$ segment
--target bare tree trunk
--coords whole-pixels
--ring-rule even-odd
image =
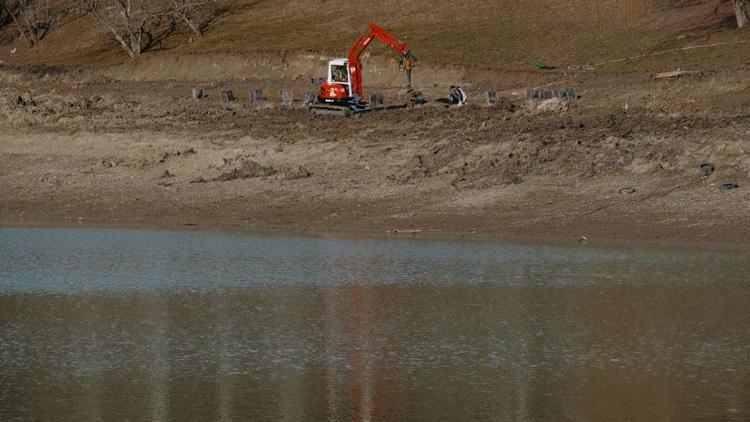
[[[139,56],[142,52],[141,39],[140,35],[135,32],[135,29],[129,27],[129,37],[130,49],[135,56]]]
[[[203,18],[200,17],[202,11],[205,11],[211,8],[212,0],[170,0],[171,9],[173,14],[185,22],[188,27],[193,31],[197,38],[202,38],[204,30],[204,26],[205,22],[202,22]]]
[[[185,14],[181,14],[183,15],[181,16],[186,23],[195,34],[197,38],[202,38],[203,34],[203,32],[200,26],[198,25],[191,19]]]
[[[94,14],[95,19],[99,21],[103,25],[105,26],[119,43],[121,46],[128,54],[131,58],[135,58],[135,55],[127,41],[124,39],[117,29],[106,20],[101,18]]]
[[[16,13],[12,8],[7,6],[5,1],[0,1],[0,7],[4,8],[11,18],[16,26],[20,37],[24,39],[31,46],[35,45],[34,44],[33,40],[29,38],[24,29],[21,22],[20,22]]]
[[[747,26],[750,19],[750,0],[733,0],[737,23],[738,28],[743,28]]]
[[[99,15],[98,11],[96,9],[97,4],[93,3],[86,3],[87,7],[89,7],[88,11],[92,17],[105,27],[113,36],[117,40],[121,46],[128,54],[131,58],[135,57],[129,45],[114,25],[107,19]]]
[[[148,9],[148,2],[144,2],[129,0],[113,0],[109,2],[100,2],[96,0],[82,0],[88,13],[109,31],[131,58],[135,58],[144,52],[144,34],[147,34],[148,21],[158,14]]]
[[[19,35],[22,38],[32,47],[38,44],[47,34],[53,26],[62,9],[50,4],[50,0],[16,0],[13,2],[6,0],[0,1],[0,9],[5,10],[17,27]]]
[[[136,33],[133,21],[131,0],[117,0],[116,4],[118,8],[125,26],[129,43],[128,46],[129,53],[131,57],[140,56],[142,48],[140,35]],[[142,24],[140,28],[141,29],[140,33],[142,33]]]
[[[133,59],[135,58],[136,54],[128,43],[116,30],[112,29],[110,29],[110,31],[116,39],[121,45],[123,49],[127,52],[129,56]]]
[[[38,8],[43,7],[39,2],[19,1],[21,5],[21,10],[26,30],[33,46],[34,45],[38,44],[42,35],[40,25],[40,11]]]

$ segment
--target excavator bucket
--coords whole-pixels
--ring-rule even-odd
[[[427,103],[427,100],[423,93],[419,91],[412,91],[409,95],[408,99],[409,101],[412,106],[418,106],[423,105]]]

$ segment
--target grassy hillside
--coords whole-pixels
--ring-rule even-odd
[[[562,66],[573,64],[599,63],[624,57],[689,45],[744,40],[750,36],[733,28],[730,9],[725,8],[712,15],[714,1],[666,0],[492,0],[419,0],[407,2],[392,0],[373,2],[336,2],[328,0],[219,1],[219,12],[202,40],[190,42],[190,32],[182,30],[169,35],[145,56],[167,51],[179,53],[222,53],[250,55],[261,52],[283,53],[312,51],[341,56],[369,21],[377,22],[409,41],[421,60],[431,63],[517,70],[532,68],[534,63]],[[97,24],[87,17],[73,18],[51,33],[38,48],[30,49],[14,38],[12,28],[6,27],[0,39],[4,44],[0,56],[3,60],[23,64],[70,64],[107,65],[129,60],[118,46]],[[750,52],[747,43],[696,51],[680,54],[676,64],[688,66],[714,66],[720,63],[745,64],[740,58]],[[655,59],[657,64],[672,66],[673,57]],[[21,47],[12,57],[7,51],[13,47]],[[648,66],[654,59],[635,63]],[[383,47],[374,47],[376,55]]]

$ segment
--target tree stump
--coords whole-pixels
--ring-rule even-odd
[[[737,23],[738,28],[743,28],[747,26],[750,19],[750,0],[733,0]]]

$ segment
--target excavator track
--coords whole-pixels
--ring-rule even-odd
[[[309,107],[310,112],[314,115],[324,116],[328,116],[351,117],[353,114],[352,109],[346,106],[333,105],[327,104],[316,104]]]
[[[371,106],[349,106],[325,104],[316,104],[308,107],[312,115],[329,116],[350,117],[367,113],[386,110],[399,109],[407,108],[406,104],[385,105]]]

